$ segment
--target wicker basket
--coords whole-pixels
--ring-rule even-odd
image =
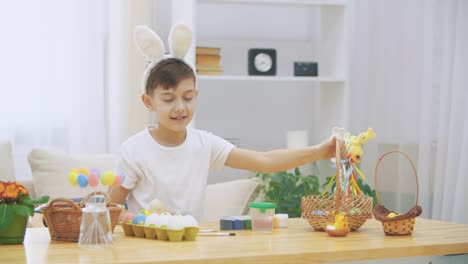
[[[327,224],[334,222],[334,218],[336,195],[334,194],[328,194],[326,195],[312,195],[302,198],[301,204],[302,206],[302,215],[316,231],[324,231]],[[351,231],[356,231],[364,224],[366,220],[372,218],[372,211],[373,201],[372,197],[364,195],[354,197],[350,196],[341,200],[339,211],[345,213],[348,220]],[[317,214],[317,211],[321,211],[323,215]],[[359,208],[358,212],[355,211]]]
[[[113,231],[116,224],[117,224],[119,216],[122,210],[122,205],[110,203],[110,199],[106,192],[92,192],[85,197],[80,203],[76,203],[71,200],[63,198],[58,198],[51,201],[47,207],[43,208],[44,217],[52,240],[61,241],[69,241],[74,242],[78,241],[80,230],[82,210],[85,206],[86,202],[92,197],[96,195],[103,195],[107,201],[107,207],[109,208],[112,230]]]
[[[373,218],[372,217],[373,198],[365,195],[342,197],[342,192],[335,192],[334,194],[318,195],[310,195],[302,198],[301,202],[302,212],[302,217],[307,220],[312,227],[317,231],[325,231],[326,226],[330,223],[333,223],[335,218],[335,212],[344,212],[348,220],[351,231],[355,231],[361,227],[367,219]],[[341,190],[341,179],[340,175],[341,171],[340,150],[339,144],[336,144],[336,190]],[[323,214],[317,214],[318,210]]]
[[[418,205],[419,187],[418,178],[416,170],[413,162],[409,156],[402,152],[397,150],[396,150],[385,153],[381,156],[376,165],[375,170],[375,183],[376,193],[378,205],[374,210],[374,217],[378,220],[382,222],[384,233],[387,235],[395,236],[410,235],[413,233],[415,222],[415,218],[422,213],[422,208]],[[403,155],[410,163],[412,167],[414,175],[416,179],[416,200],[415,204],[407,213],[391,218],[388,217],[388,214],[392,212],[386,208],[380,203],[380,199],[379,194],[377,190],[378,186],[378,169],[380,164],[384,157],[393,153],[398,153]]]

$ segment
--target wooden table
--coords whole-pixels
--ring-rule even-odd
[[[289,219],[289,229],[280,229],[269,233],[249,231],[237,231],[237,236],[225,237],[203,237],[199,236],[195,242],[165,242],[141,238],[125,237],[122,232],[121,227],[117,225],[113,238],[113,247],[101,250],[88,250],[80,249],[76,243],[50,241],[48,230],[44,228],[28,228],[24,245],[0,245],[0,263],[98,263],[158,262],[185,263],[189,261],[193,263],[316,263],[332,261],[344,261],[437,255],[460,254],[468,253],[468,225],[462,225],[417,218],[414,235],[405,237],[392,237],[384,236],[380,222],[373,220],[367,221],[359,231],[350,233],[347,237],[341,238],[328,237],[324,232],[314,232],[304,219]],[[203,224],[201,228],[217,228],[217,223]]]

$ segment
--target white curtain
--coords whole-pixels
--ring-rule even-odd
[[[366,145],[363,166],[371,181],[377,159],[385,152],[394,149],[402,150],[410,156],[416,164],[419,177],[419,202],[424,210],[423,217],[468,223],[468,204],[465,199],[465,194],[468,190],[464,180],[468,161],[468,116],[468,54],[467,50],[468,44],[468,3],[464,1],[423,0],[409,1],[389,1],[354,1],[352,7],[351,62],[350,74],[351,84],[351,130],[361,130],[369,126],[373,127],[378,136],[375,142],[371,142]],[[379,184],[378,189],[382,194],[382,202],[398,212],[405,212],[414,202],[416,188],[409,163],[399,156],[386,158],[379,170]]]
[[[44,146],[56,148],[71,153],[93,153],[116,152],[121,142],[133,132],[143,127],[148,116],[136,105],[141,74],[145,64],[137,54],[133,42],[132,30],[136,23],[151,23],[151,1],[66,0],[24,1],[3,1],[0,5],[0,30],[2,37],[0,44],[0,140],[12,141],[17,179],[26,179],[31,178],[26,156],[32,146]]]

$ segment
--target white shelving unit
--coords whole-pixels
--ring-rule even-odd
[[[201,0],[198,2],[207,3],[214,3],[218,4],[222,3],[249,4],[257,4],[278,5],[287,5],[289,6],[294,5],[317,6],[343,6],[347,4],[347,0]]]
[[[304,129],[309,130],[309,144],[317,143],[330,135],[332,126],[348,127],[348,114],[349,104],[346,99],[349,92],[348,69],[348,31],[347,14],[348,5],[346,0],[182,0],[175,1],[157,0],[154,10],[160,16],[156,18],[154,27],[162,37],[166,38],[171,24],[182,22],[192,26],[194,33],[194,46],[209,46],[221,48],[221,61],[224,72],[221,76],[198,75],[197,85],[200,91],[195,126],[213,132],[221,137],[238,139],[241,147],[262,150],[286,147],[286,131]],[[247,71],[247,53],[249,48],[275,48],[277,52],[277,76],[248,76]],[[319,77],[297,77],[293,75],[293,61],[316,61],[319,66]],[[194,48],[187,58],[195,65],[195,53]]]
[[[197,78],[200,81],[246,81],[255,82],[259,81],[270,82],[297,82],[320,83],[344,83],[345,81],[344,79],[334,78],[310,77],[298,77],[290,76],[292,77],[282,76],[258,76],[236,75],[222,75],[218,76],[212,75],[213,76],[207,75],[198,75]]]

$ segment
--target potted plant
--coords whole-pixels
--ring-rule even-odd
[[[256,177],[261,179],[261,192],[264,196],[265,201],[276,203],[277,207],[276,211],[279,213],[287,213],[291,217],[301,217],[302,210],[301,209],[301,197],[313,194],[320,194],[320,186],[318,178],[314,175],[302,175],[299,169],[295,168],[294,173],[287,172],[265,173],[256,172]]]
[[[28,217],[34,215],[34,205],[47,202],[50,197],[44,197],[34,200],[31,199],[26,188],[17,182],[6,182],[0,181],[0,244],[19,244],[23,243]]]

